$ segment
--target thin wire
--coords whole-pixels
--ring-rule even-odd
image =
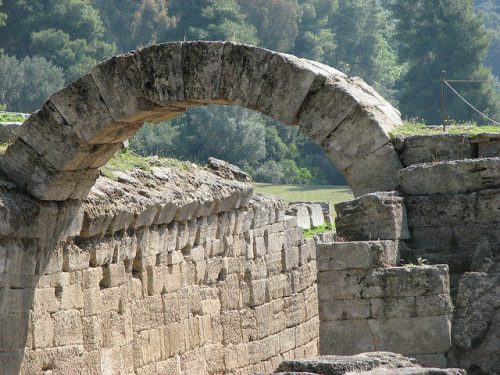
[[[497,125],[500,125],[500,122],[494,120],[483,113],[481,112],[471,104],[461,95],[445,80],[445,84],[461,99],[470,107],[479,114],[492,122]]]

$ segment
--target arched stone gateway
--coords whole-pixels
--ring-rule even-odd
[[[85,198],[98,176],[98,168],[106,163],[121,146],[122,142],[133,136],[145,121],[158,122],[181,114],[190,106],[213,104],[239,105],[260,112],[288,125],[299,125],[302,131],[321,146],[347,178],[356,195],[377,191],[394,189],[398,184],[397,171],[402,168],[399,158],[390,143],[388,132],[401,122],[399,113],[372,88],[359,78],[349,78],[341,72],[319,63],[255,47],[227,42],[177,42],[151,46],[125,55],[113,58],[93,68],[91,72],[50,97],[43,107],[22,125],[18,141],[10,146],[0,162],[0,167],[9,178],[37,198],[44,200],[59,201]]]

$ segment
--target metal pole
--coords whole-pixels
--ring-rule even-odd
[[[446,129],[446,112],[445,93],[446,71],[444,69],[442,72],[442,80],[441,84],[442,88],[441,93],[441,108],[443,119],[443,130],[445,133]]]

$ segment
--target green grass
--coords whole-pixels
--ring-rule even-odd
[[[309,229],[303,231],[304,235],[304,238],[309,238],[322,233],[335,229],[333,225],[324,224],[317,227]]]
[[[101,168],[102,173],[107,177],[113,179],[117,179],[113,173],[115,171],[122,171],[136,169],[140,169],[148,172],[153,167],[170,167],[183,170],[187,170],[191,168],[193,164],[189,162],[185,162],[169,158],[147,157],[140,156],[129,149],[125,149],[115,154],[113,158],[109,160],[107,164]]]
[[[332,205],[336,203],[345,201],[353,198],[353,194],[351,190],[348,186],[318,185],[279,185],[263,183],[254,183],[254,191],[281,197],[286,203],[294,201],[330,202]]]
[[[25,118],[24,116],[12,114],[0,114],[0,122],[24,122]]]
[[[404,135],[408,136],[413,135],[430,135],[443,133],[443,126],[434,126],[430,127],[422,123],[409,121],[402,123],[404,124],[393,130],[390,134],[393,137],[400,135]],[[490,125],[485,125],[481,126],[475,123],[471,122],[470,123],[456,124],[451,124],[446,126],[446,133],[455,134],[462,134],[464,133],[473,135],[483,133],[500,132],[500,126]]]

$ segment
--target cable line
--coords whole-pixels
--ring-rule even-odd
[[[444,82],[455,94],[471,108],[479,114],[492,122],[497,125],[500,125],[500,122],[494,120],[483,113],[481,112],[470,103],[460,94],[449,84],[447,80],[444,80]]]

